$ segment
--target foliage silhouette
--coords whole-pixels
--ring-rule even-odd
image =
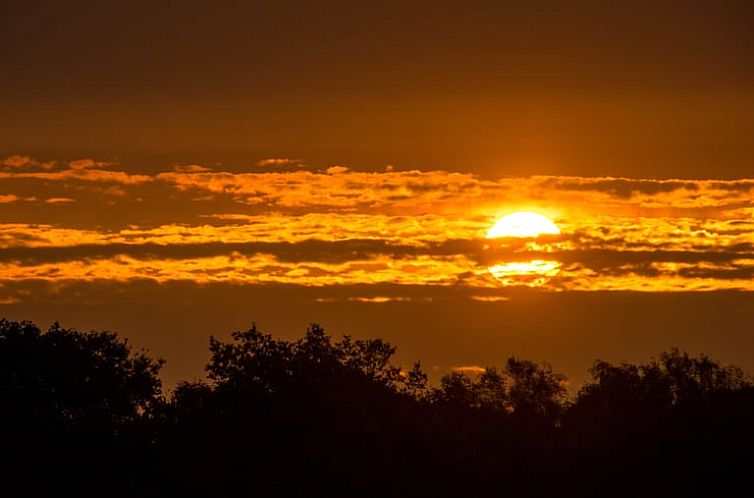
[[[643,364],[594,362],[590,380],[569,398],[566,394],[566,379],[547,365],[510,357],[501,368],[488,367],[475,374],[452,370],[431,387],[419,361],[407,370],[391,362],[397,348],[380,339],[331,338],[318,324],[311,325],[301,339],[286,342],[256,328],[232,333],[228,342],[211,337],[206,381],[182,382],[167,399],[162,397],[158,375],[162,362],[131,351],[126,342],[110,332],[84,333],[54,325],[44,333],[32,323],[1,321],[0,326],[0,384],[3,455],[0,477],[6,496],[74,495],[79,496],[227,497],[246,496],[475,496],[556,497],[701,496],[725,494],[748,483],[754,440],[754,382],[739,368],[723,366],[705,356],[693,357],[674,348]]]
[[[44,333],[31,322],[12,322],[2,319],[0,323],[0,394],[3,400],[0,415],[0,437],[3,442],[3,470],[6,489],[21,494],[57,494],[61,484],[67,482],[70,489],[83,494],[97,489],[98,484],[118,479],[137,485],[147,468],[135,458],[148,458],[144,453],[148,419],[161,409],[159,370],[163,361],[150,359],[145,353],[132,353],[126,342],[110,332],[84,333],[62,328],[56,323]],[[127,490],[127,485],[113,495]]]

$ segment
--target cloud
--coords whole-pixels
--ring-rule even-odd
[[[71,161],[68,164],[69,169],[76,170],[83,170],[104,168],[109,166],[113,164],[108,162],[96,161],[92,159],[80,159]]]
[[[283,170],[290,160],[274,159],[275,171],[232,173],[188,165],[157,174],[134,174],[83,165],[77,169],[38,170],[20,169],[0,171],[6,193],[0,197],[0,215],[20,223],[0,224],[0,271],[9,278],[84,279],[108,278],[232,282],[248,284],[292,283],[305,286],[353,285],[392,282],[402,285],[461,286],[472,290],[470,299],[481,302],[498,301],[494,290],[527,283],[522,277],[496,281],[487,267],[538,260],[557,263],[557,269],[544,277],[533,275],[528,281],[549,290],[624,290],[753,289],[750,276],[754,251],[754,207],[751,190],[754,180],[663,180],[618,178],[538,177],[487,179],[461,172],[408,170],[358,171],[335,165],[324,171]],[[484,239],[485,233],[498,217],[519,210],[540,211],[556,221],[563,235],[536,239]],[[68,209],[44,209],[44,202],[18,203],[35,197],[49,203],[77,201]],[[360,297],[377,300],[383,294],[371,293]]]
[[[542,189],[554,191],[580,193],[592,192],[599,195],[590,199],[603,201],[613,199],[622,204],[645,208],[671,208],[676,210],[731,205],[740,202],[749,203],[754,181],[750,179],[730,180],[667,180],[611,178],[559,177],[532,177]]]
[[[476,258],[473,253],[478,247],[478,242],[471,241],[431,244],[423,246],[399,245],[380,240],[361,240],[355,239],[332,241],[309,239],[294,243],[288,242],[226,242],[210,241],[202,243],[179,243],[165,244],[152,242],[144,243],[94,243],[52,246],[39,244],[41,238],[28,236],[20,240],[34,241],[33,244],[18,244],[19,239],[0,238],[0,243],[6,247],[0,252],[0,261],[19,261],[27,265],[78,260],[107,259],[122,255],[141,260],[163,259],[180,260],[205,258],[219,256],[245,256],[262,254],[272,256],[282,264],[310,262],[336,264],[367,261],[378,258],[388,258],[397,264],[416,261],[422,258],[437,258],[440,270],[444,260],[458,257],[468,259],[470,265],[476,265]],[[463,248],[470,250],[472,254],[460,252]]]
[[[485,372],[486,370],[485,368],[477,365],[466,365],[464,366],[455,366],[451,368],[452,371],[461,373],[469,375],[479,375]]]
[[[212,171],[212,169],[204,166],[193,164],[187,165],[178,165],[174,166],[174,171],[184,173],[190,173],[207,172]]]
[[[212,242],[197,244],[116,243],[61,246],[39,246],[39,238],[27,237],[27,245],[6,247],[0,254],[0,267],[5,275],[32,275],[36,278],[75,279],[106,275],[123,280],[149,278],[164,281],[187,279],[198,281],[226,281],[242,283],[292,283],[309,286],[391,282],[406,285],[458,285],[472,289],[494,289],[502,286],[485,268],[492,262],[479,262],[480,241],[450,242],[420,246],[394,245],[381,240],[303,241],[297,243],[269,242],[222,243]],[[702,252],[645,251],[562,251],[551,253],[512,253],[505,255],[505,261],[528,261],[546,256],[561,264],[560,270],[546,277],[537,275],[505,276],[506,285],[535,285],[554,290],[649,290],[678,291],[694,289],[754,289],[751,277],[754,266],[753,247],[739,246],[737,252],[719,250]],[[475,293],[469,299],[484,302],[504,301],[507,296]]]
[[[23,168],[31,166],[38,163],[29,156],[17,155],[12,155],[7,157],[2,160],[2,165],[11,168]]]
[[[202,221],[196,225],[170,224],[153,227],[131,226],[117,230],[98,229],[64,228],[47,224],[26,224],[20,223],[0,224],[0,237],[21,234],[33,235],[35,239],[45,241],[33,247],[52,246],[127,244],[153,243],[158,245],[217,243],[284,243],[291,244],[313,240],[321,242],[334,241],[374,241],[382,245],[416,247],[435,246],[437,250],[447,254],[468,251],[469,245],[482,236],[487,227],[486,219],[429,215],[411,217],[401,216],[350,214],[325,214],[313,213],[299,216],[289,216],[281,214],[259,215],[212,215],[218,224],[212,224]],[[24,238],[16,243],[0,243],[0,247],[27,245]]]
[[[275,166],[275,171],[252,173],[217,172],[196,164],[177,165],[174,171],[148,175],[100,169],[110,164],[89,159],[71,161],[67,169],[52,171],[5,171],[0,178],[47,182],[97,182],[129,185],[156,184],[166,195],[194,191],[191,197],[250,206],[260,212],[271,209],[287,211],[330,212],[341,210],[374,214],[383,213],[413,215],[417,213],[495,215],[514,210],[533,209],[572,219],[583,214],[593,215],[595,211],[607,216],[718,217],[729,211],[751,207],[754,180],[667,180],[541,176],[518,178],[484,179],[472,174],[445,171],[395,170],[389,169],[377,172],[352,171],[346,166],[331,166],[321,173],[297,169],[287,171],[280,167],[298,163],[296,159],[270,158],[260,161],[265,166]],[[39,164],[26,156],[13,156],[4,160],[10,164]]]
[[[700,187],[699,183],[692,181],[670,180],[643,180],[620,178],[602,178],[596,179],[574,178],[551,178],[542,182],[543,187],[565,190],[603,192],[616,197],[628,199],[637,194],[644,194],[653,195],[681,190],[698,191]]]
[[[233,254],[231,255],[182,260],[164,259],[136,259],[122,254],[108,259],[70,260],[62,262],[27,265],[17,261],[0,264],[0,272],[5,279],[14,280],[40,279],[58,281],[75,280],[92,281],[105,280],[126,281],[147,279],[159,282],[179,281],[183,280],[202,283],[219,282],[261,285],[272,283],[283,283],[319,287],[336,285],[373,284],[384,284],[442,286],[463,285],[463,281],[470,276],[468,262],[460,258],[443,260],[443,268],[450,270],[446,273],[438,273],[437,261],[425,256],[397,264],[388,257],[377,257],[362,261],[351,261],[343,263],[286,263],[264,254],[247,255]]]
[[[373,296],[367,297],[355,296],[351,296],[346,299],[347,301],[356,302],[379,304],[391,302],[431,301],[433,299],[427,297],[423,298],[418,298],[402,296]]]
[[[71,203],[76,202],[76,200],[72,198],[60,197],[52,197],[54,198],[49,198],[44,201],[46,203],[50,204],[54,204]]]
[[[421,211],[426,212],[447,211],[464,205],[467,210],[470,202],[481,203],[506,199],[500,194],[510,187],[496,182],[483,181],[468,174],[437,171],[424,172],[418,171],[384,172],[353,172],[342,166],[332,166],[324,174],[301,170],[286,172],[244,173],[221,172],[190,174],[171,172],[157,174],[156,179],[181,191],[201,190],[229,197],[240,204],[289,209],[321,210],[346,209],[373,213],[380,209],[411,214]]]
[[[617,178],[539,177],[484,179],[472,174],[445,171],[389,170],[374,172],[353,171],[344,166],[332,166],[321,173],[298,169],[287,171],[278,167],[295,161],[273,157],[267,165],[276,165],[275,171],[238,173],[214,171],[199,165],[179,165],[172,171],[148,175],[98,169],[68,169],[53,171],[6,171],[0,173],[0,178],[44,182],[114,183],[135,186],[152,184],[147,194],[133,193],[134,197],[150,198],[186,196],[185,201],[193,199],[220,204],[233,203],[257,213],[273,211],[299,214],[317,212],[355,212],[369,214],[415,215],[421,213],[487,216],[498,216],[516,210],[534,210],[543,212],[567,223],[582,217],[609,216],[715,219],[732,216],[731,212],[751,207],[753,180],[654,180]],[[88,167],[94,164],[94,160],[79,160]]]
[[[344,166],[331,166],[326,169],[326,173],[332,175],[340,174],[345,173],[349,170],[349,168]]]
[[[38,200],[35,196],[24,196],[24,197],[13,194],[0,194],[0,204],[9,204],[21,202],[33,202]]]
[[[266,158],[257,162],[257,166],[264,167],[273,167],[296,166],[302,166],[304,163],[304,161],[299,159],[281,158]]]
[[[21,155],[12,155],[3,159],[0,163],[4,166],[11,169],[24,169],[35,168],[45,170],[49,170],[59,163],[55,161],[41,162],[29,156]],[[114,163],[93,160],[93,159],[86,158],[69,161],[67,163],[67,168],[72,170],[95,169],[107,167]]]
[[[52,172],[0,172],[0,179],[14,180],[15,179],[30,180],[53,181],[73,181],[92,182],[113,183],[128,184],[132,185],[145,183],[153,181],[153,177],[149,175],[130,174],[125,172],[118,171],[83,169],[68,169]]]
[[[681,181],[564,177],[503,178],[498,180],[486,180],[471,174],[442,171],[396,171],[366,172],[352,171],[344,166],[332,166],[322,173],[301,170],[284,172],[244,173],[217,172],[202,174],[161,173],[156,179],[172,185],[179,190],[203,190],[230,198],[233,202],[262,208],[319,210],[346,209],[362,212],[375,212],[382,209],[394,213],[414,214],[418,211],[438,213],[469,211],[479,214],[501,213],[506,207],[510,210],[534,209],[557,213],[566,208],[571,216],[593,211],[596,205],[603,214],[642,216],[714,216],[723,210],[743,208],[751,204],[751,180],[721,181]]]
[[[506,302],[510,300],[510,297],[505,296],[493,295],[472,295],[468,297],[473,301],[486,302]]]

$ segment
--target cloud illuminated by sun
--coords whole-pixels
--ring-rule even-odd
[[[490,273],[505,285],[542,286],[549,278],[558,274],[560,265],[557,261],[546,261],[537,259],[526,262],[499,262],[487,268]],[[508,237],[537,237],[541,235],[556,235],[561,233],[557,225],[544,215],[538,213],[522,211],[510,214],[499,219],[490,229],[486,236],[490,239]]]
[[[42,162],[24,155],[0,159],[0,219],[0,291],[11,282],[45,280],[54,281],[135,280],[294,284],[299,286],[374,285],[462,286],[479,290],[511,286],[536,286],[552,290],[632,290],[637,291],[754,290],[754,179],[720,180],[672,180],[541,176],[487,180],[465,172],[408,170],[360,171],[341,166],[319,169],[285,165],[285,160],[266,161],[265,170],[240,172],[214,171],[198,165],[179,166],[152,173],[135,173],[95,159]],[[503,207],[508,216],[498,219]]]
[[[499,219],[490,229],[487,234],[487,238],[512,237],[535,237],[541,235],[556,235],[561,233],[559,228],[550,219],[543,215],[538,213],[522,211],[510,214]]]

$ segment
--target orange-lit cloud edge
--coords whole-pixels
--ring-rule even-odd
[[[0,283],[40,280],[58,282],[151,280],[314,286],[384,284],[464,287],[475,300],[494,302],[509,286],[532,285],[547,291],[663,291],[754,290],[754,179],[722,180],[668,180],[547,176],[487,179],[469,173],[413,170],[353,171],[343,165],[314,170],[295,160],[262,160],[248,172],[213,171],[201,165],[179,166],[154,174],[122,172],[114,164],[88,159],[66,162],[41,162],[26,156],[12,156],[0,161]],[[555,220],[563,233],[534,240],[486,240],[483,235],[500,216],[522,210],[539,212]],[[529,275],[500,282],[486,269],[497,264],[535,261],[556,261],[559,271],[542,279]],[[382,296],[371,296],[365,302],[383,302]]]

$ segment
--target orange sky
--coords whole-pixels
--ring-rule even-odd
[[[258,321],[264,329],[291,336],[316,319],[342,333],[382,335],[402,347],[401,358],[421,357],[437,371],[498,361],[510,353],[550,361],[578,380],[592,358],[639,360],[674,345],[751,365],[754,276],[754,77],[752,59],[754,9],[745,2],[443,2],[276,2],[247,2],[166,4],[10,1],[0,7],[0,283],[0,315],[116,329],[168,359],[168,379],[200,374],[207,336]],[[522,210],[544,213],[558,224],[562,234],[531,240],[485,240],[486,231],[500,216]],[[550,261],[558,270],[542,275],[493,277],[489,266]]]

